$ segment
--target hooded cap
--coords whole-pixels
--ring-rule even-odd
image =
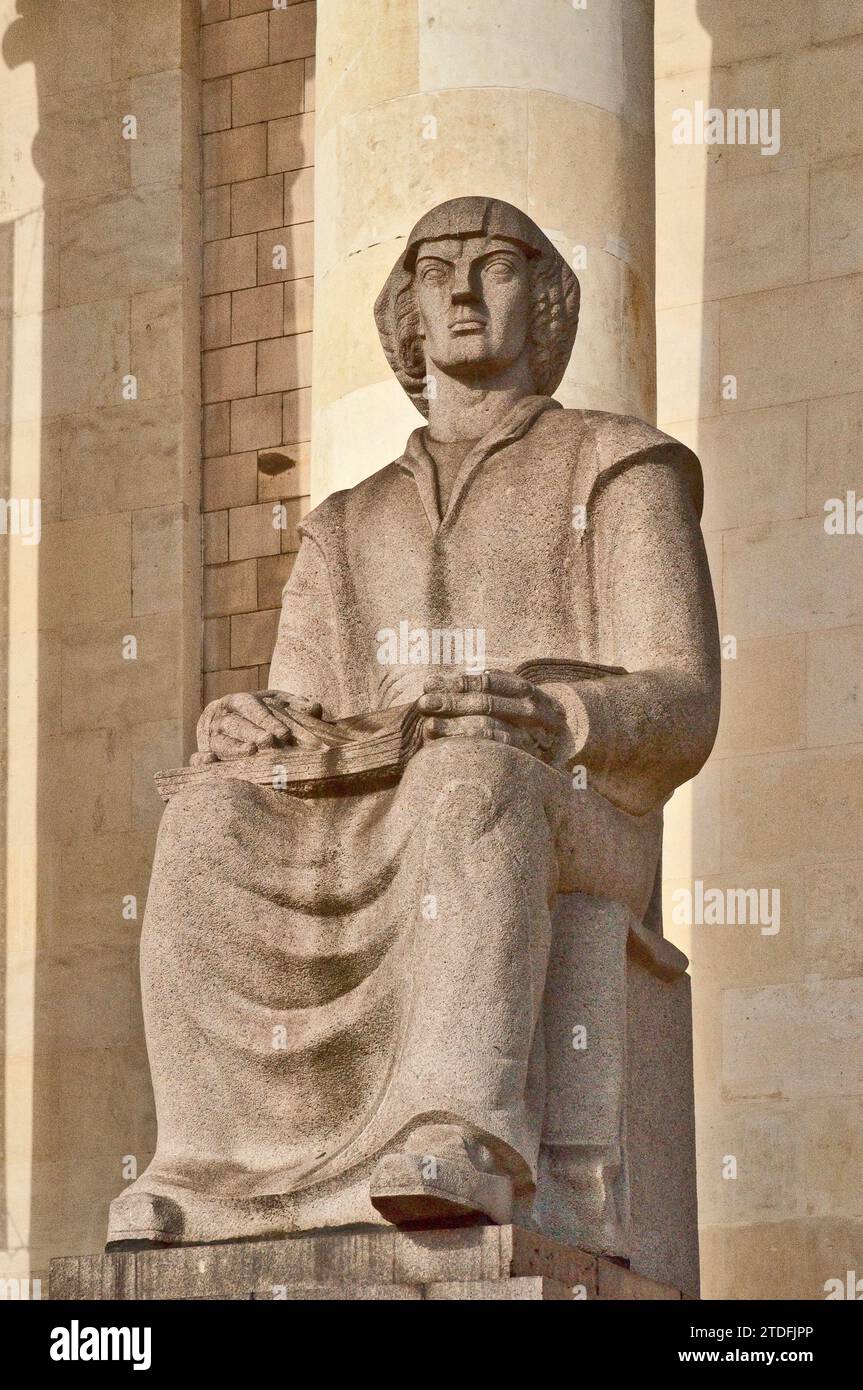
[[[537,394],[551,395],[560,383],[572,351],[578,323],[579,289],[577,277],[546,235],[525,213],[505,201],[486,197],[465,197],[445,201],[422,216],[409,233],[405,249],[393,268],[375,304],[375,318],[385,356],[400,383],[422,414],[428,415],[428,403],[424,391],[426,370],[413,285],[415,264],[421,242],[470,237],[498,237],[518,244],[534,268],[533,275],[531,342]]]

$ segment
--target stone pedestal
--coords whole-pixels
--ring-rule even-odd
[[[484,1227],[429,1231],[361,1230],[313,1233],[276,1240],[156,1249],[53,1260],[49,1296],[56,1300],[321,1300],[346,1301],[369,1300],[680,1300],[680,1291],[639,1275],[604,1258],[543,1238],[516,1226]]]

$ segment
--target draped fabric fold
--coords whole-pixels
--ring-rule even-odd
[[[713,737],[711,702],[697,697],[709,684],[713,632],[698,521],[698,465],[689,451],[640,422],[559,408],[534,396],[467,455],[438,525],[423,479],[431,465],[420,430],[403,457],[349,492],[334,494],[305,521],[301,553],[286,592],[270,687],[318,699],[332,718],[402,703],[419,695],[429,667],[382,665],[380,633],[406,620],[414,627],[482,630],[487,668],[511,669],[531,657],[556,656],[624,666],[630,675],[602,691],[558,690],[573,718],[570,764],[551,768],[508,746],[459,738],[430,743],[412,758],[399,784],[360,795],[300,797],[238,781],[188,788],[173,797],[162,818],[142,938],[142,989],[159,1127],[158,1148],[149,1169],[112,1204],[109,1240],[212,1241],[382,1220],[368,1199],[373,1164],[420,1121],[456,1121],[485,1143],[524,1195],[533,1191],[546,1118],[544,1015],[558,895],[577,893],[614,902],[641,920],[655,882],[663,803],[671,789],[651,739],[674,743],[676,781],[697,771]],[[587,533],[573,525],[573,498],[593,498]],[[572,773],[584,756],[587,784]],[[556,1113],[554,1133],[568,1129]]]

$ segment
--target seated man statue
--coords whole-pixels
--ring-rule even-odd
[[[300,550],[287,586],[267,693],[231,695],[209,704],[200,721],[196,772],[169,801],[160,828],[141,945],[145,1021],[158,1118],[158,1146],[151,1165],[112,1205],[108,1242],[198,1243],[346,1225],[507,1222],[534,1199],[546,1104],[544,1002],[557,896],[570,893],[617,903],[640,924],[655,886],[664,802],[708,757],[718,720],[719,651],[713,600],[699,524],[701,489],[699,462],[684,446],[635,418],[562,407],[553,399],[575,342],[580,288],[572,270],[529,217],[498,199],[465,196],[433,208],[414,227],[374,310],[384,350],[397,379],[429,423],[411,434],[403,455],[352,488],[332,494],[302,521]],[[421,734],[395,777],[298,793],[218,771],[225,762],[324,747],[315,727],[415,703]],[[547,678],[518,671],[545,660]]]

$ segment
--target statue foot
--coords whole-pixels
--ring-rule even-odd
[[[408,1141],[410,1151],[387,1154],[380,1159],[371,1177],[370,1196],[372,1204],[387,1220],[396,1225],[421,1224],[429,1225],[484,1218],[495,1224],[506,1224],[512,1217],[513,1185],[511,1177],[482,1166],[489,1152],[453,1126],[427,1126],[414,1132]]]
[[[179,1243],[183,1229],[183,1215],[177,1203],[163,1195],[128,1189],[112,1201],[109,1213],[109,1226],[106,1250],[111,1251],[166,1247]]]

